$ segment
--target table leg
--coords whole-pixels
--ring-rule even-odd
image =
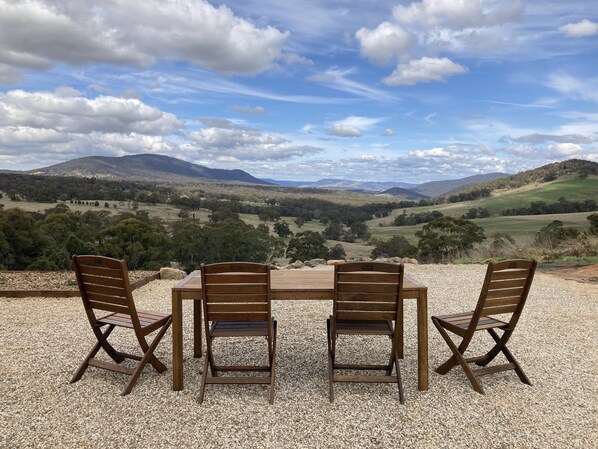
[[[398,347],[397,349],[399,358],[402,359],[404,358],[404,300],[399,301],[398,319],[396,323],[396,327],[395,331],[398,333],[399,337]]]
[[[183,376],[183,318],[182,293],[173,291],[172,294],[172,313],[173,317],[172,328],[172,333],[173,351],[172,355],[173,385],[173,390],[176,391],[182,390],[184,385]]]
[[[418,388],[420,391],[424,391],[428,390],[428,334],[427,289],[423,289],[418,292],[417,305],[417,316],[418,338]]]
[[[193,324],[194,346],[194,358],[202,358],[202,303],[200,299],[193,299]]]

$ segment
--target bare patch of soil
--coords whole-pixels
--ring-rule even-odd
[[[598,264],[584,265],[574,264],[576,265],[564,264],[548,264],[540,266],[539,270],[543,272],[557,276],[565,279],[574,280],[581,282],[598,284]]]

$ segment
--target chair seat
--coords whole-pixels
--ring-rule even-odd
[[[338,334],[383,335],[393,336],[393,327],[392,322],[385,320],[346,320],[336,319],[336,330]]]
[[[233,337],[240,336],[238,337],[255,336],[268,336],[268,321],[240,321],[236,322],[226,321],[214,321],[211,326],[210,333],[212,337]]]
[[[465,313],[462,313],[438,316],[432,317],[438,320],[443,327],[452,332],[458,335],[463,336],[467,330],[473,316],[473,312],[469,312]],[[503,321],[485,316],[481,316],[476,327],[476,331],[480,330],[497,328],[504,329],[508,327],[508,324]]]
[[[160,327],[168,320],[171,315],[166,313],[138,310],[137,312],[142,331],[148,332],[151,329],[156,329]],[[108,324],[128,328],[134,328],[130,315],[121,313],[113,313],[98,320],[98,323],[102,325]]]

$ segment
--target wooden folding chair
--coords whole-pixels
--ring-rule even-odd
[[[397,383],[399,392],[400,403],[405,403],[399,364],[400,352],[402,345],[402,321],[403,299],[402,295],[404,266],[395,264],[370,262],[366,263],[357,262],[335,265],[333,314],[327,319],[329,388],[330,403],[334,401],[333,383],[338,382]],[[382,365],[337,363],[336,356],[337,338],[339,334],[360,335],[381,335],[390,337],[392,344],[391,352],[388,364]],[[386,375],[338,375],[335,370],[379,370],[386,371]],[[396,368],[396,375],[392,375],[393,367]]]
[[[273,404],[275,389],[275,361],[277,322],[271,315],[270,282],[270,265],[244,262],[233,262],[201,265],[202,293],[207,350],[201,383],[199,402],[203,403],[205,384],[270,384],[269,403]],[[268,365],[217,365],[214,360],[212,346],[213,340],[218,337],[253,337],[262,335],[267,341]],[[244,376],[220,376],[219,372],[268,372],[267,376],[262,375]]]
[[[73,258],[74,267],[85,311],[97,341],[70,381],[72,384],[81,378],[89,366],[101,368],[130,375],[129,382],[121,392],[123,396],[130,393],[142,371],[148,362],[160,373],[164,372],[167,368],[153,353],[172,321],[172,314],[137,310],[133,298],[125,261],[99,256],[75,256]],[[139,356],[117,351],[107,340],[115,327],[133,329],[144,356]],[[115,363],[108,362],[94,358],[102,348]],[[139,361],[135,368],[126,367],[120,364],[127,358]],[[159,331],[149,345],[145,337],[155,331]],[[111,313],[100,318],[96,317],[96,311],[106,311]],[[106,326],[106,330],[101,329]]]
[[[514,370],[523,383],[531,385],[531,383],[514,357],[506,346],[519,320],[529,292],[537,264],[535,260],[522,260],[518,259],[489,264],[477,305],[473,312],[462,313],[432,317],[432,321],[448,345],[453,354],[447,361],[436,369],[437,373],[444,375],[457,364],[461,366],[475,391],[484,395],[484,391],[476,377],[501,371]],[[483,330],[487,331],[495,342],[494,347],[483,356],[468,358],[463,356],[475,333]],[[509,363],[492,366],[487,366],[499,353],[503,354]],[[461,337],[461,343],[457,347],[446,331],[447,330]],[[484,368],[472,369],[468,363],[473,363]],[[495,329],[503,331],[502,336],[498,335]],[[491,316],[500,315],[500,319]]]

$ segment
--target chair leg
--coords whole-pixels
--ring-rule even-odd
[[[328,354],[328,366],[329,388],[329,397],[330,403],[334,403],[334,390],[333,392],[334,374],[333,368],[334,362],[334,358],[332,352],[332,345],[331,338],[332,340],[331,329],[331,320],[329,317],[327,320],[327,332]]]
[[[74,383],[78,381],[82,377],[89,365],[89,361],[94,358],[97,353],[99,352],[100,348],[104,348],[106,351],[106,345],[112,349],[113,354],[122,359],[121,363],[125,358],[119,354],[106,340],[116,326],[110,324],[104,333],[100,332],[102,336],[102,342],[99,338],[97,341],[92,347],[90,351],[80,366],[71,379],[69,383]],[[113,356],[112,358],[117,361]]]
[[[131,377],[130,381],[120,394],[124,396],[130,393],[135,385],[141,373],[148,362],[154,357],[159,364],[163,366],[159,360],[152,355],[154,351],[169,327],[171,320],[169,320],[164,325],[148,347],[145,338],[140,338],[140,345],[142,340],[143,342],[142,347],[144,354]],[[158,372],[166,371],[165,365],[163,370]],[[147,349],[143,347],[144,345]]]
[[[397,381],[398,386],[400,403],[403,404],[405,403],[404,392],[401,373],[400,371],[399,358],[400,353],[399,352],[400,347],[396,347],[395,350],[394,362],[396,371]]]
[[[462,354],[466,349],[458,348],[454,343],[443,327],[435,319],[433,321],[439,332],[453,353],[452,357],[440,367],[436,371],[442,374],[446,374],[438,371],[445,366],[451,364],[453,358],[459,363],[475,391],[481,394],[485,394],[484,390],[476,378],[468,364],[465,360]],[[454,364],[450,367],[454,366]]]
[[[199,403],[202,404],[203,402],[205,390],[206,381],[210,362],[208,357],[207,356],[204,360],[204,367],[201,380],[200,392],[199,399]]]
[[[508,348],[503,344],[500,350],[503,354],[507,360],[515,366],[514,370],[521,381],[522,382],[531,386],[532,384],[531,382],[524,372],[521,366],[517,361]],[[497,344],[498,347],[501,343],[501,339],[496,332],[492,329],[488,329],[488,331]]]
[[[271,378],[270,391],[269,403],[272,404],[274,403],[275,389],[275,382],[276,360],[276,350],[277,328],[277,323],[274,319],[273,324],[273,335],[272,350],[272,354],[270,362],[270,368],[271,366],[270,374]]]
[[[442,375],[447,374],[453,367],[457,365],[458,362],[456,356],[452,356],[443,363],[443,364],[436,368],[435,372]],[[439,322],[433,317],[432,319],[433,323],[438,330],[442,336],[441,326]]]

